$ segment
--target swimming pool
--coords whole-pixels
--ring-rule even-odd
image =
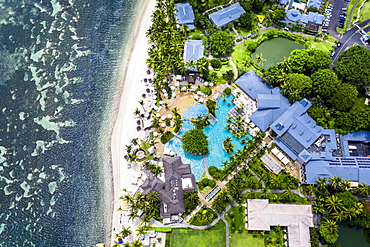
[[[210,153],[206,155],[208,166],[214,166],[222,168],[223,162],[227,161],[230,158],[231,154],[226,153],[223,149],[222,144],[223,140],[230,136],[234,145],[234,154],[237,150],[241,150],[243,146],[238,139],[233,136],[229,131],[224,128],[227,123],[226,117],[228,116],[228,112],[236,105],[232,101],[233,95],[225,98],[227,102],[223,102],[222,99],[218,100],[216,114],[217,120],[205,128],[204,132],[208,137],[209,147]],[[176,137],[165,146],[182,157],[182,162],[191,165],[191,169],[194,175],[196,180],[199,180],[204,170],[204,159],[200,156],[194,156],[184,151],[182,147],[182,143],[180,138]],[[200,103],[190,107],[184,114],[182,118],[191,118],[206,114],[208,112],[204,104]],[[194,128],[193,124],[188,120],[183,120],[183,124],[179,132],[180,136],[190,129]],[[253,138],[248,134],[251,140]]]

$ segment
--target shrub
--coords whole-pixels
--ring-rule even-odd
[[[206,102],[206,106],[208,110],[208,111],[212,116],[216,117],[216,102],[210,99],[209,98]]]
[[[208,169],[209,174],[215,179],[218,180],[223,180],[224,176],[224,171],[221,169],[214,166],[210,166]]]
[[[209,87],[207,87],[203,86],[205,87],[200,87],[200,89],[199,90],[203,93],[209,96],[210,95],[212,94],[212,89]]]
[[[164,144],[165,144],[171,140],[174,136],[174,134],[170,131],[168,131],[164,133],[161,137],[161,143]]]
[[[219,59],[211,59],[210,62],[211,62],[211,66],[214,68],[221,68],[222,66],[221,60]]]
[[[227,87],[223,90],[223,94],[224,92],[226,96],[229,96],[230,95],[232,91],[231,88]]]
[[[209,153],[207,135],[205,135],[201,129],[191,129],[184,134],[182,138],[182,142],[184,150],[189,153],[195,155],[204,155]]]

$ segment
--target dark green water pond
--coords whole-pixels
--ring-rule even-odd
[[[370,246],[370,235],[369,230],[357,227],[352,227],[347,224],[340,224],[339,227],[339,237],[336,243],[334,244],[337,244],[343,247],[365,247]]]
[[[270,40],[263,42],[256,50],[252,55],[252,59],[259,64],[262,68],[268,68],[276,65],[281,62],[290,55],[290,52],[296,49],[305,49],[304,45],[300,44],[284,38],[275,38]],[[262,56],[262,62],[255,58],[258,58],[257,54]]]

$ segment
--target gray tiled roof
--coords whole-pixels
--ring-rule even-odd
[[[241,14],[245,13],[245,10],[241,7],[239,3],[236,3],[221,10],[216,12],[209,15],[209,17],[214,24],[215,24],[217,28],[224,26],[233,21],[239,18]]]

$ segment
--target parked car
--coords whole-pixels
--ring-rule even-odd
[[[327,26],[322,26],[322,29],[327,29],[329,27]]]
[[[337,45],[337,47],[340,47],[342,43],[340,41]]]
[[[330,56],[333,57],[336,53],[337,52],[333,51]]]
[[[342,8],[342,11],[347,11],[347,8]]]
[[[344,24],[341,24],[337,27],[342,28],[344,27]]]

